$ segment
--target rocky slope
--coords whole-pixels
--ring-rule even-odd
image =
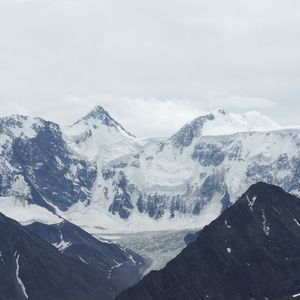
[[[226,210],[214,221],[200,232],[196,241],[192,243],[186,248],[161,271],[153,271],[140,282],[117,297],[118,300],[153,299],[186,299],[251,300],[279,299],[287,295],[296,295],[300,290],[299,274],[300,270],[300,199],[275,186],[264,183],[257,183],[249,188],[236,203]]]
[[[77,226],[67,221],[56,224],[45,224],[36,222],[26,226],[27,229],[38,236],[45,241],[54,246],[65,255],[73,258],[79,262],[82,262],[94,270],[95,274],[100,274],[106,278],[102,283],[110,286],[110,291],[113,295],[117,295],[121,291],[131,286],[139,280],[140,280],[143,272],[146,267],[146,263],[142,257],[133,252],[128,249],[122,249],[119,245],[105,241],[100,241]]]
[[[105,275],[84,263],[62,254],[53,246],[45,242],[15,221],[0,214],[0,299],[11,300],[22,300],[29,299],[33,300],[48,299],[66,300],[87,299],[112,299],[114,295],[112,291],[112,286],[106,279]]]

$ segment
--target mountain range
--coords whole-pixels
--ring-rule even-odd
[[[0,119],[0,211],[24,224],[28,224],[37,221],[50,224],[59,222],[64,218],[91,232],[119,232],[139,230],[141,223],[144,230],[172,229],[175,225],[184,228],[200,228],[214,219],[225,209],[237,200],[240,195],[252,184],[262,180],[280,186],[294,195],[299,195],[300,155],[300,128],[283,128],[265,116],[255,112],[240,114],[232,114],[220,109],[199,117],[184,126],[171,137],[145,140],[137,138],[111,117],[104,108],[98,106],[72,125],[62,127],[52,122],[37,118],[14,115]]]
[[[278,299],[299,293],[300,289],[298,278],[299,225],[300,167],[300,127],[283,128],[260,113],[233,114],[220,109],[194,119],[168,138],[139,139],[128,131],[101,106],[97,107],[70,126],[61,126],[45,119],[16,115],[0,118],[0,211],[7,216],[0,214],[0,264],[4,265],[0,274],[0,299],[112,299],[121,292],[117,299],[257,299]],[[191,230],[180,243],[183,235],[175,234],[170,255],[154,254],[163,235],[146,236],[146,231],[180,230],[185,234]],[[123,291],[137,282],[155,265],[161,268],[184,248],[184,241],[188,246],[160,271],[152,272],[133,287]],[[127,235],[125,245],[134,245],[144,257],[113,241]],[[164,244],[163,251],[168,251],[168,246]],[[145,235],[142,241],[137,233]],[[142,245],[152,241],[153,246]],[[150,248],[151,255],[145,255]]]

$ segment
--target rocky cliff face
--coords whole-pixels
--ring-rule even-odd
[[[87,162],[72,154],[63,137],[60,128],[57,124],[37,118],[32,118],[20,116],[14,116],[0,119],[0,149],[1,153],[0,168],[1,172],[0,179],[0,195],[3,197],[13,196],[20,200],[39,205],[53,211],[57,208],[63,211],[67,210],[71,205],[79,201],[89,204],[91,192],[97,173],[95,164]]]

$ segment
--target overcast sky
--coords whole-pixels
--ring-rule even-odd
[[[256,110],[263,112],[282,125],[300,125],[300,0],[100,0],[0,0],[0,115],[15,113],[38,115],[63,124],[71,123],[86,113],[96,104],[103,105],[124,127],[138,136],[144,137],[169,135],[178,129],[182,124],[203,113],[217,107],[221,107],[233,112]]]

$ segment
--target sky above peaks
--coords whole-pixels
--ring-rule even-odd
[[[64,124],[68,124],[83,116],[97,104],[104,106],[125,128],[138,136],[145,137],[170,135],[185,123],[201,114],[219,107],[233,112],[260,111],[282,125],[300,125],[299,113],[300,109],[300,1],[296,0],[227,0],[151,0],[0,0],[0,115],[15,113],[40,116]]]

